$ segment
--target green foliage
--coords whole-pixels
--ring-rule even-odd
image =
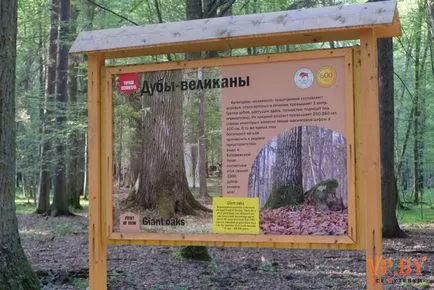
[[[84,56],[78,59],[77,103],[69,104],[66,111],[68,121],[66,129],[42,134],[41,128],[44,106],[56,107],[56,103],[44,104],[47,55],[47,35],[50,25],[50,2],[45,0],[19,1],[18,21],[16,111],[17,131],[17,171],[23,174],[26,181],[27,196],[21,200],[18,196],[17,209],[18,214],[30,213],[34,205],[26,205],[30,193],[34,199],[36,194],[41,163],[40,146],[44,140],[62,142],[68,145],[68,153],[84,151],[84,135],[87,129],[87,70]],[[434,98],[433,49],[432,39],[429,34],[431,30],[426,11],[420,11],[418,6],[419,0],[397,1],[404,33],[401,38],[394,38],[395,106],[395,163],[401,167],[397,175],[400,200],[411,201],[414,169],[414,159],[413,144],[416,137],[424,141],[422,157],[425,180],[425,189],[434,187],[434,119],[428,117],[434,115],[434,102],[430,101]],[[78,12],[77,22],[69,24],[77,27],[68,39],[74,39],[79,31],[92,30],[131,25],[128,21],[95,6],[86,1],[76,0],[71,3]],[[122,96],[116,93],[113,101],[116,106],[114,110],[114,138],[120,139],[119,135],[122,130],[122,141],[114,144],[114,161],[119,153],[124,161],[129,157],[128,141],[133,139],[132,122],[147,112],[133,109]],[[219,92],[206,92],[206,116],[205,121],[207,156],[209,166],[221,162],[220,98]],[[100,3],[112,10],[140,24],[159,23],[154,1],[113,1],[107,0]],[[425,130],[415,137],[411,123],[415,117],[411,113],[416,89],[415,76],[415,46],[417,33],[421,35],[420,45],[423,68],[420,95],[425,101]],[[220,52],[219,56],[237,56],[251,54],[278,53],[297,50],[327,48],[331,46],[340,47],[355,45],[358,41],[336,41],[332,43],[269,46],[245,49],[236,49]],[[301,1],[295,0],[279,0],[269,1],[260,0],[256,1],[235,1],[231,10],[232,15],[280,11],[298,7]],[[199,103],[197,94],[188,92],[184,99],[184,115],[186,140],[197,141]],[[185,20],[186,1],[182,0],[159,1],[163,23]],[[434,201],[428,190],[421,198],[429,204],[422,207],[424,214],[424,220],[416,218],[420,215],[420,207],[413,207],[407,212],[399,212],[400,221],[404,223],[423,222],[430,217],[430,206]],[[119,65],[139,63],[162,62],[169,60],[168,55],[157,55],[111,60],[106,64]],[[284,200],[274,198],[280,194],[290,196],[293,189],[288,185],[273,188],[276,194],[268,201],[277,207],[287,204],[296,204],[298,200]],[[361,2],[355,0],[333,1],[306,1],[302,3],[318,7],[326,3],[334,5]],[[68,141],[72,135],[81,136],[80,142],[73,147]],[[52,147],[47,162],[52,166],[57,160]],[[216,70],[204,70],[204,77],[209,78],[220,73]],[[219,184],[210,189],[210,195],[220,195],[221,189]],[[175,61],[184,60],[184,54],[171,54],[169,58]],[[86,170],[82,164],[81,172]],[[47,121],[54,121],[52,116]],[[54,126],[47,124],[49,129]]]
[[[404,208],[397,210],[397,216],[399,224],[410,225],[416,225],[434,223],[434,189],[428,189],[423,192],[422,199],[424,200],[419,204],[414,204],[411,200],[411,193],[403,193],[404,196],[407,197],[407,201],[404,199],[402,199]]]
[[[212,259],[208,252],[207,248],[202,246],[187,246],[186,247],[182,247],[173,255],[177,259],[187,259],[205,261],[211,261]]]
[[[406,205],[405,206],[410,208],[405,210],[398,210],[397,215],[399,224],[408,225],[413,225],[430,224],[434,222],[434,205],[428,205],[424,204],[420,205]]]
[[[70,283],[74,288],[75,289],[80,290],[84,289],[88,289],[89,283],[87,278],[70,277]]]

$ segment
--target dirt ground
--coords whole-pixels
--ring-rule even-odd
[[[365,289],[365,258],[363,251],[303,250],[216,248],[208,248],[213,260],[209,262],[182,260],[178,258],[176,247],[116,246],[108,246],[108,289],[171,289],[175,290],[188,289]],[[23,215],[18,217],[23,247],[41,281],[42,289],[87,289],[88,267],[87,263],[88,249],[86,215],[65,218],[53,218],[34,215]],[[389,240],[385,239],[383,247],[384,257],[392,260],[399,267],[399,259],[420,259],[424,256],[428,257],[422,267],[422,275],[409,282],[386,282],[385,289],[434,289],[434,223],[420,228],[405,228],[410,238]]]

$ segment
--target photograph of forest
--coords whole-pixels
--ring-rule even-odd
[[[220,89],[207,90],[203,89],[182,90],[175,85],[214,77],[219,74],[218,69],[198,69],[172,70],[139,73],[140,89],[132,94],[119,93],[118,88],[118,76],[114,74],[113,81],[113,224],[116,232],[119,222],[119,214],[126,212],[134,212],[140,215],[142,225],[141,230],[148,232],[190,232],[195,233],[212,232],[212,214],[211,210],[212,196],[221,196],[221,147],[220,124]],[[172,90],[157,90],[157,84],[173,84]]]
[[[313,126],[300,126],[285,130],[270,140],[259,152],[252,166],[249,178],[249,197],[259,197],[261,210],[260,215],[260,226],[263,234],[304,235],[344,235],[347,231],[347,218],[348,196],[347,187],[346,140],[342,135],[329,129]]]

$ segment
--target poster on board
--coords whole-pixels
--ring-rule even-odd
[[[284,235],[346,235],[348,231],[348,131],[346,89],[345,61],[343,57],[334,57],[177,69],[152,70],[146,69],[132,73],[112,74],[113,132],[112,222],[114,232]]]

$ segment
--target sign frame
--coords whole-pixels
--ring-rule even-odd
[[[131,244],[177,246],[197,245],[208,246],[239,247],[265,247],[298,248],[308,247],[313,249],[320,248],[330,248],[361,249],[362,245],[357,242],[357,236],[363,236],[362,232],[357,233],[357,220],[356,213],[362,211],[364,205],[356,201],[358,192],[355,187],[354,122],[354,99],[355,95],[353,85],[354,77],[353,60],[354,48],[340,48],[338,49],[329,49],[249,56],[245,56],[200,60],[137,65],[109,67],[104,67],[105,81],[105,87],[103,97],[105,101],[101,103],[102,119],[101,141],[104,155],[101,159],[106,160],[107,164],[112,164],[113,157],[112,142],[112,113],[113,75],[156,71],[194,68],[219,67],[243,64],[255,64],[315,59],[344,58],[345,70],[345,105],[346,135],[348,203],[348,235],[287,235],[221,234],[209,233],[205,234],[173,233],[130,233],[112,232],[113,226],[113,205],[111,180],[113,175],[112,166],[102,166],[102,191],[106,194],[105,221],[107,225],[107,243],[112,244]]]
[[[316,244],[316,248],[332,249],[365,249],[367,289],[383,289],[380,269],[373,272],[370,268],[372,262],[376,266],[382,259],[381,187],[379,121],[377,39],[402,35],[396,0],[389,1],[306,9],[249,15],[205,19],[101,30],[102,31],[81,32],[71,47],[70,54],[88,54],[88,119],[89,222],[88,227],[89,255],[89,289],[107,290],[107,244],[117,244],[119,240],[109,239],[106,215],[106,197],[107,178],[102,172],[107,172],[111,166],[111,161],[106,154],[110,149],[101,137],[104,132],[102,126],[107,110],[104,99],[106,88],[105,60],[109,59],[156,55],[161,54],[224,50],[228,49],[290,44],[313,43],[342,40],[360,40],[360,47],[354,50],[354,139],[356,203],[362,209],[356,213],[357,225],[357,242],[353,244]],[[312,244],[301,241],[290,245],[295,248],[312,248]],[[125,238],[120,244],[151,244]],[[280,244],[269,242],[261,245],[278,248]],[[235,240],[232,244],[226,243],[225,246],[240,246],[239,242]],[[201,241],[193,241],[193,245],[201,245]],[[173,246],[178,244],[172,240]]]

